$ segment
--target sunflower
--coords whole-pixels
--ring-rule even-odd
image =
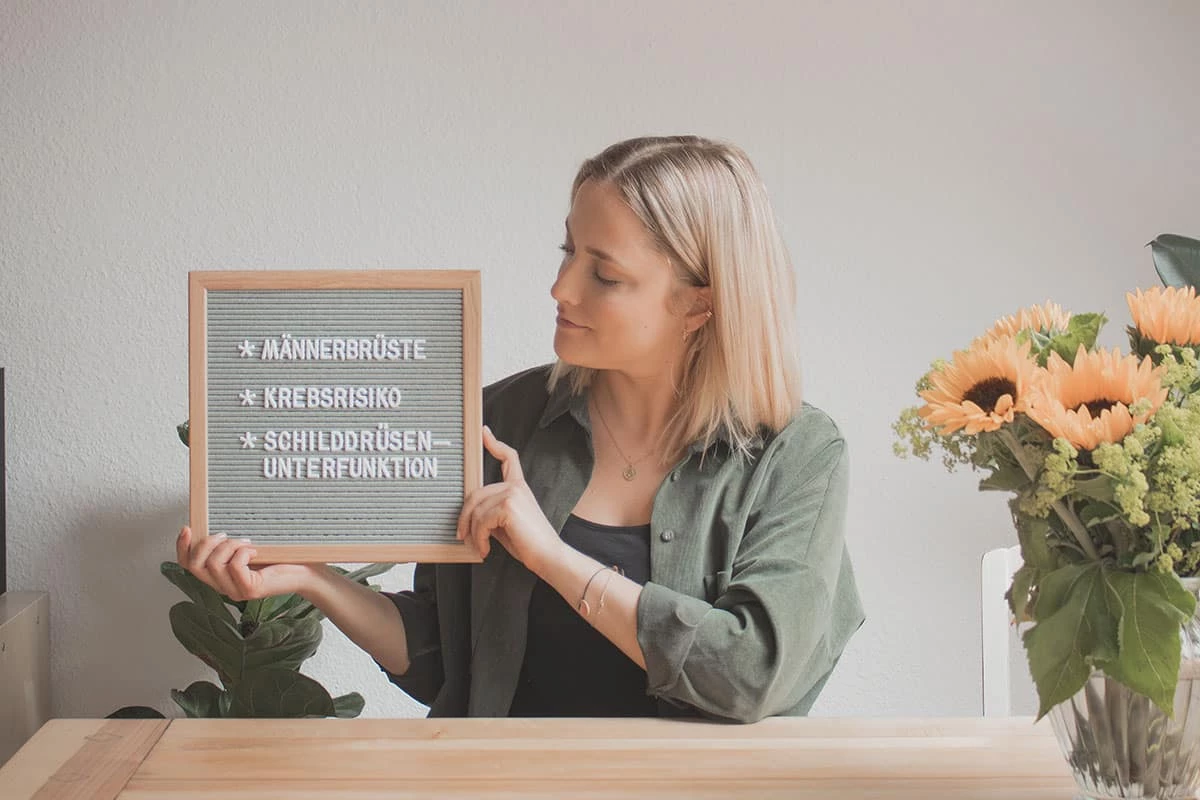
[[[1067,439],[1076,448],[1091,451],[1100,443],[1121,441],[1138,425],[1154,414],[1166,399],[1167,393],[1161,382],[1162,369],[1154,367],[1149,358],[1139,359],[1132,355],[1122,357],[1118,349],[1089,352],[1080,344],[1072,366],[1056,353],[1051,353],[1047,363],[1045,377],[1033,394],[1028,415],[1054,437]],[[1134,416],[1129,408],[1144,398],[1149,402],[1149,411]]]
[[[1000,318],[980,339],[987,340],[1016,336],[1022,330],[1029,329],[1049,335],[1066,331],[1072,315],[1064,311],[1058,304],[1048,301],[1044,304],[1032,306],[1019,310],[1016,314]]]
[[[1126,298],[1134,325],[1142,336],[1160,344],[1170,344],[1185,346],[1200,344],[1200,299],[1196,295],[1195,286],[1182,287],[1154,288],[1146,291],[1139,289],[1136,294],[1127,294]]]
[[[1025,412],[1028,407],[1028,397],[1037,367],[1030,355],[1030,343],[1017,344],[1015,338],[1010,336],[976,341],[970,348],[955,353],[953,360],[928,375],[932,388],[919,393],[927,403],[917,411],[927,427],[934,428],[944,435],[963,429],[968,436],[983,431],[993,431],[1013,421],[1015,414]]]

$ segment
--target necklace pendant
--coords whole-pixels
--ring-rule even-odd
[[[623,470],[622,474],[623,478],[627,481],[632,481],[636,478],[637,473],[635,469],[631,463]]]

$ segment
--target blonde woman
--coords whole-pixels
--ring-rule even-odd
[[[418,565],[413,591],[378,595],[319,566],[279,565],[250,569],[253,545],[215,537],[193,542],[186,527],[178,541],[179,562],[235,600],[296,591],[311,601],[382,666],[394,683],[430,707],[430,716],[702,716],[749,722],[771,715],[807,714],[863,615],[843,537],[848,475],[844,440],[827,414],[801,402],[794,327],[794,277],[762,183],[742,150],[699,137],[651,137],[618,142],[583,164],[573,184],[558,274],[550,290],[558,306],[554,344],[558,363],[519,373],[484,389],[485,486],[465,498],[457,533],[485,557],[479,565]]]

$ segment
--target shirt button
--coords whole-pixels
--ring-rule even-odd
[[[675,535],[674,531],[669,529],[664,531],[660,534],[660,538],[662,542],[666,543],[672,541]]]
[[[679,478],[679,472],[680,471],[676,470],[671,473],[671,481],[677,481]]]

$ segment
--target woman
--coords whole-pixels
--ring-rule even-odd
[[[186,527],[178,540],[179,563],[233,599],[297,592],[315,604],[433,716],[699,716],[749,722],[770,715],[807,713],[863,615],[842,536],[848,477],[844,442],[828,415],[800,401],[794,327],[794,279],[764,188],[745,154],[730,145],[694,137],[653,137],[620,142],[584,163],[574,181],[561,262],[551,293],[557,302],[556,364],[514,375],[484,389],[485,485],[465,498],[457,533],[485,557],[480,565],[418,565],[412,592],[377,594],[319,565],[277,565],[251,570],[252,544],[215,537],[193,542]]]

